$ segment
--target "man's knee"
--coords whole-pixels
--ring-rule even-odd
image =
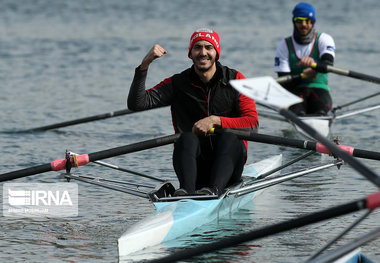
[[[194,134],[190,132],[183,132],[179,138],[176,143],[175,149],[179,149],[187,151],[196,151],[199,145],[199,141],[198,137]]]
[[[218,142],[219,142],[224,145],[233,145],[239,143],[240,143],[240,141],[236,135],[232,133],[226,132],[221,134],[220,134],[218,138]]]

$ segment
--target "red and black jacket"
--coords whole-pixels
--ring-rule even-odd
[[[258,118],[255,104],[253,100],[241,94],[229,85],[229,80],[234,79],[242,79],[245,77],[239,72],[222,65],[217,61],[217,70],[213,78],[207,85],[202,83],[192,67],[163,81],[149,90],[145,90],[145,83],[147,72],[136,69],[135,76],[130,89],[128,99],[128,108],[136,111],[171,105],[172,121],[176,133],[191,131],[194,123],[201,119],[211,115],[221,116],[222,128],[257,129],[258,125]]]

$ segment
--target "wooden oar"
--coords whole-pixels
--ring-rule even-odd
[[[19,178],[42,173],[52,171],[58,171],[66,169],[66,165],[77,167],[96,161],[125,154],[139,151],[157,147],[173,143],[179,138],[180,134],[172,134],[174,135],[165,136],[136,143],[114,148],[96,152],[88,154],[83,154],[69,158],[69,160],[65,159],[61,159],[53,161],[49,163],[44,164],[28,168],[6,173],[0,175],[0,182]]]
[[[253,99],[258,103],[276,110],[284,117],[292,122],[304,131],[311,137],[315,139],[323,145],[331,154],[340,158],[349,164],[356,170],[377,186],[380,187],[380,176],[376,174],[356,159],[346,151],[329,141],[329,140],[305,123],[287,108],[290,106],[297,103],[302,102],[302,99],[287,91],[271,77],[261,77],[259,78],[255,78],[239,80],[231,80],[230,83],[233,87],[241,93]]]
[[[380,78],[361,73],[349,70],[339,68],[324,64],[320,63],[314,63],[310,66],[314,69],[319,72],[326,73],[331,72],[337,74],[346,76],[358,79],[380,84]]]
[[[179,260],[188,259],[198,255],[238,245],[239,244],[290,230],[296,228],[334,218],[365,209],[370,209],[372,210],[380,207],[380,192],[369,195],[365,198],[334,207],[314,213],[309,214],[301,217],[276,224],[256,230],[234,236],[234,237],[225,238],[215,242],[180,251],[168,256],[158,259],[150,261],[148,262],[155,263],[174,262]]]

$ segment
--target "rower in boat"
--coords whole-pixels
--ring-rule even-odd
[[[216,31],[205,28],[194,31],[190,39],[188,56],[193,62],[193,66],[164,80],[152,88],[145,90],[145,82],[150,64],[156,59],[164,56],[167,52],[164,48],[157,44],[153,46],[136,69],[134,78],[129,91],[127,106],[130,110],[138,111],[171,105],[172,121],[176,133],[182,133],[175,145],[173,155],[173,165],[181,187],[175,191],[174,195],[178,196],[190,194],[221,195],[226,187],[240,182],[243,169],[247,156],[247,141],[239,140],[236,135],[229,133],[213,136],[208,133],[212,128],[235,128],[256,130],[258,126],[258,119],[254,100],[242,95],[230,86],[229,81],[233,79],[241,79],[245,78],[240,72],[222,65],[219,61],[220,55],[220,39]]]
[[[318,73],[310,66],[315,62],[332,66],[334,62],[335,52],[335,44],[333,39],[329,34],[325,33],[317,32],[314,26],[316,21],[316,17],[315,8],[310,4],[301,2],[294,7],[293,12],[293,35],[280,41],[276,50],[274,70],[279,76],[290,75],[296,75],[302,73],[304,77],[295,79],[283,85],[287,90],[300,97],[303,98],[303,102],[289,107],[293,112],[300,116],[307,115],[326,115],[332,108],[332,97],[331,99],[328,83],[328,77],[327,73]]]

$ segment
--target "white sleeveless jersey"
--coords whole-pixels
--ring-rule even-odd
[[[275,62],[274,71],[277,72],[291,72],[289,62],[289,52],[287,44],[285,39],[282,39],[279,43],[277,47],[275,58]],[[318,42],[318,46],[320,57],[324,54],[330,54],[335,58],[335,44],[333,38],[329,34],[325,33],[321,33]],[[292,40],[295,50],[297,57],[301,59],[302,57],[309,56],[315,43],[315,39],[310,43],[306,45],[301,45],[296,42],[292,35]]]

